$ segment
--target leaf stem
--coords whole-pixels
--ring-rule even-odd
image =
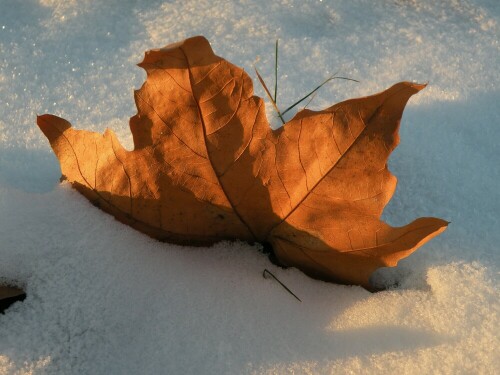
[[[266,278],[266,273],[273,277],[280,285],[292,295],[300,302],[302,302],[299,297],[298,297],[285,285],[273,274],[268,270],[266,269],[264,269],[263,273],[263,277]]]

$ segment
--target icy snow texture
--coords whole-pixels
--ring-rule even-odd
[[[374,374],[493,374],[499,367],[499,302],[500,184],[499,5],[498,0],[276,1],[128,1],[0,0],[0,278],[26,287],[28,298],[0,316],[0,374],[268,374],[295,373]],[[256,248],[240,243],[221,243],[211,248],[193,249],[158,243],[122,225],[95,208],[66,185],[58,185],[59,165],[35,123],[35,115],[48,112],[68,118],[75,126],[100,131],[111,126],[129,148],[132,142],[126,121],[135,113],[132,90],[140,86],[146,74],[133,65],[141,60],[143,52],[199,33],[208,37],[217,53],[251,72],[255,62],[269,83],[273,82],[274,40],[280,38],[279,104],[283,109],[334,72],[361,80],[360,84],[338,81],[323,88],[310,107],[319,108],[347,98],[377,92],[400,80],[428,81],[430,86],[411,100],[403,118],[400,144],[389,164],[400,185],[383,218],[397,226],[420,216],[438,216],[452,221],[448,230],[395,268],[377,273],[375,281],[398,287],[373,295],[360,288],[334,285],[311,280],[298,271],[277,269]],[[269,268],[304,301],[299,304],[274,281],[261,278],[263,268]],[[276,117],[269,106],[268,115],[276,125]],[[256,93],[263,96],[259,83],[255,83]]]

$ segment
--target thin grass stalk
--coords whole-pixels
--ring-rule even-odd
[[[317,91],[324,85],[329,82],[335,79],[340,79],[352,81],[360,83],[357,80],[345,77],[335,76],[331,76],[305,96],[293,104],[282,112],[281,111],[281,115],[284,115],[289,111],[302,102]]]
[[[263,79],[259,73],[256,67],[254,67],[256,73],[258,78],[266,93],[269,98],[279,117],[283,124],[285,124],[285,120],[283,118],[282,114],[279,110],[268,88]]]
[[[275,79],[274,98],[274,102],[277,103],[277,96],[278,80],[277,78],[278,74],[278,39],[276,39],[275,52]]]

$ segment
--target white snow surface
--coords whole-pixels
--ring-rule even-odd
[[[500,146],[499,35],[500,7],[498,0],[466,0],[238,1],[0,0],[0,280],[25,287],[27,298],[0,315],[0,374],[494,374],[500,368],[499,341]],[[429,87],[411,99],[402,119],[401,143],[390,159],[390,169],[400,179],[397,191],[382,217],[392,225],[403,225],[419,216],[436,216],[452,221],[447,231],[393,268],[376,272],[375,283],[393,286],[386,291],[372,294],[359,287],[334,285],[310,279],[296,269],[278,269],[253,245],[224,242],[209,248],[189,248],[160,243],[121,224],[92,205],[66,184],[59,185],[60,167],[47,142],[35,124],[36,114],[51,113],[67,118],[75,127],[101,131],[110,126],[129,149],[132,145],[127,119],[136,112],[132,92],[145,80],[145,72],[136,66],[146,51],[198,34],[206,36],[217,54],[242,67],[253,77],[257,95],[265,95],[252,71],[255,62],[269,84],[273,84],[274,42],[279,37],[279,106],[286,107],[335,72],[362,82],[335,81],[323,87],[310,106],[314,110],[351,97],[376,93],[403,79],[429,83]],[[273,280],[261,277],[266,267],[303,300],[299,303]],[[276,117],[268,105],[269,120],[276,126]]]

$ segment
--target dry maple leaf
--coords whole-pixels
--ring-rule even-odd
[[[430,239],[445,230],[447,222],[434,218],[421,218],[403,227],[394,228],[379,220],[383,209],[394,193],[397,179],[387,170],[387,159],[399,140],[397,132],[404,107],[409,98],[425,86],[406,82],[399,83],[379,94],[343,102],[321,111],[302,110],[280,129],[272,131],[266,118],[263,100],[253,95],[252,80],[242,69],[215,55],[205,37],[195,37],[160,49],[147,52],[140,66],[147,71],[147,81],[134,95],[138,113],[129,120],[135,148],[130,152],[123,148],[112,131],[108,130],[103,134],[73,129],[66,120],[50,115],[38,116],[38,125],[49,140],[60,162],[63,176],[91,201],[123,222],[158,239],[179,244],[206,245],[222,240],[236,239],[271,243],[278,260],[284,265],[297,267],[313,277],[331,281],[361,285],[370,289],[369,276],[378,267],[392,266]]]

